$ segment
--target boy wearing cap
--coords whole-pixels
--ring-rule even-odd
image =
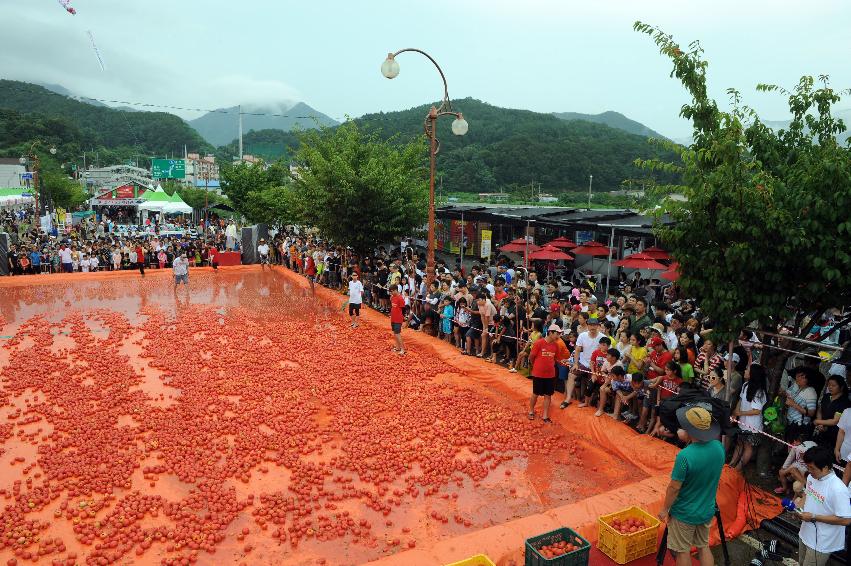
[[[535,406],[539,395],[544,397],[542,420],[547,423],[551,422],[549,415],[549,409],[552,395],[554,391],[556,376],[556,361],[560,361],[569,357],[570,353],[561,338],[561,328],[554,324],[548,327],[546,338],[534,342],[529,358],[533,386],[528,417],[530,421],[535,419]]]
[[[676,415],[681,428],[676,432],[681,441],[689,443],[676,457],[664,503],[657,517],[662,521],[667,521],[667,546],[676,556],[676,566],[691,565],[691,547],[698,548],[698,559],[701,566],[711,566],[714,560],[709,547],[709,528],[715,514],[717,489],[725,459],[725,452],[719,440],[720,424],[713,421],[710,411],[701,406],[684,406],[677,410]]]

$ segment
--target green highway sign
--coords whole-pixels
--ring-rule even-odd
[[[185,178],[185,161],[182,159],[152,159],[152,177],[156,179],[181,179]]]

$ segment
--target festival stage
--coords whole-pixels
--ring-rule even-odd
[[[42,561],[160,564],[164,558],[211,564],[442,565],[484,552],[500,566],[523,564],[524,539],[567,525],[595,542],[597,517],[636,504],[655,514],[663,499],[676,449],[585,409],[553,410],[553,426],[525,418],[530,386],[526,378],[476,358],[459,355],[455,348],[413,331],[403,331],[409,354],[401,359],[392,352],[388,318],[365,308],[361,327],[351,329],[342,295],[317,286],[315,298],[305,280],[280,267],[192,268],[189,288],[174,289],[170,271],[148,271],[144,279],[134,272],[32,276],[0,279],[0,502],[3,506],[0,558],[41,554]],[[751,520],[775,514],[774,500],[763,494],[747,500],[741,476],[726,468],[718,498],[728,536],[738,536]]]

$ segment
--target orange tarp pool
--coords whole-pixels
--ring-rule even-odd
[[[597,517],[634,504],[655,513],[661,503],[676,448],[582,409],[555,410],[553,426],[525,419],[529,381],[419,333],[403,331],[410,352],[402,359],[392,353],[388,319],[365,308],[362,326],[352,329],[344,311],[345,297],[319,287],[312,296],[306,281],[286,270],[242,267],[191,270],[189,288],[174,289],[169,272],[74,274],[0,279],[0,529],[0,556],[67,564],[359,564],[440,565],[483,552],[500,565],[521,564],[524,539],[566,525],[594,541]],[[717,499],[730,536],[741,533],[748,513],[742,477],[726,469]],[[772,499],[753,502],[750,514],[771,514]]]

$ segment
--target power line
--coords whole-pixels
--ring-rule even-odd
[[[103,99],[90,97],[71,95],[65,95],[54,92],[40,85],[31,85],[43,88],[47,93],[69,99],[81,101],[89,101],[98,102],[104,104],[117,104],[140,107],[153,108],[163,108],[175,110],[225,114],[232,114],[236,115],[240,113],[237,109],[216,109],[194,108],[163,104],[156,104],[140,102],[117,100]],[[241,112],[242,115],[251,116],[262,116],[279,117],[299,119],[322,119],[322,117],[314,115],[294,115],[273,113],[255,112]],[[33,94],[30,90],[17,87],[11,87],[22,93],[27,94]],[[109,107],[110,110],[121,111],[120,109]]]

